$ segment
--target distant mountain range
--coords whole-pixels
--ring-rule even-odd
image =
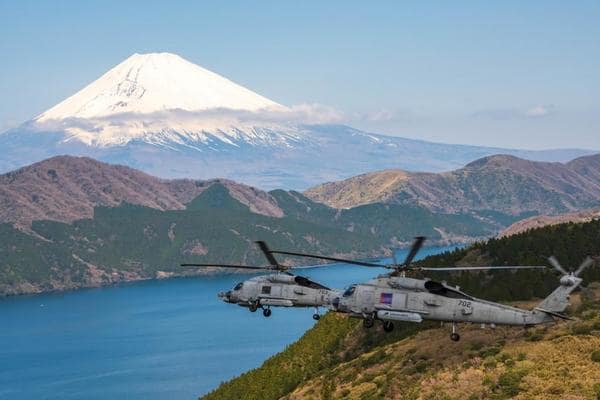
[[[184,261],[247,263],[261,264],[265,261],[252,242],[262,239],[276,247],[357,257],[376,256],[389,253],[389,249],[409,242],[416,233],[428,235],[433,243],[460,242],[493,234],[500,226],[492,221],[482,221],[474,215],[434,213],[420,206],[369,205],[341,211],[312,201],[298,192],[279,190],[267,192],[226,180],[193,181],[189,180],[162,180],[124,166],[109,165],[92,159],[60,156],[0,176],[0,295],[41,292],[107,284],[121,281],[203,273],[203,271],[186,271],[177,266]],[[300,261],[281,259],[292,264]]]
[[[592,152],[575,149],[532,151],[434,143],[368,133],[340,125],[315,125],[310,122],[322,120],[319,113],[306,107],[288,108],[173,54],[165,53],[133,55],[75,94],[19,127],[0,134],[0,172],[6,172],[53,156],[66,154],[92,157],[107,162],[127,165],[164,178],[184,178],[207,179],[217,177],[232,179],[265,189],[282,188],[304,189],[322,182],[347,178],[360,173],[391,168],[401,168],[405,170],[439,172],[458,168],[473,160],[489,155],[501,153],[540,161],[566,161]]]
[[[216,179],[205,181],[159,179],[128,167],[108,164],[87,158],[62,156],[49,159],[0,176],[0,294],[14,294],[92,286],[128,280],[201,273],[197,271],[182,271],[177,265],[183,261],[264,263],[252,241],[267,240],[275,247],[358,257],[371,257],[386,254],[393,248],[408,244],[415,235],[426,235],[431,243],[460,243],[491,236],[517,220],[538,213],[549,213],[566,208],[586,207],[600,199],[585,176],[594,177],[597,172],[593,162],[598,156],[575,160],[567,164],[530,162],[505,156],[482,159],[452,173],[415,175],[427,177],[427,184],[411,182],[412,197],[397,190],[399,184],[413,179],[411,174],[397,172],[374,174],[370,182],[365,176],[355,178],[361,185],[333,186],[359,188],[359,192],[340,190],[341,199],[364,197],[352,207],[346,202],[341,209],[320,203],[296,191],[275,190],[267,192],[228,180]],[[493,190],[486,199],[510,192],[516,195],[502,197],[502,202],[475,200],[464,193],[484,193]],[[305,194],[336,206],[322,194],[332,196],[332,191],[313,189]],[[546,178],[540,182],[536,180],[539,174]],[[364,188],[374,188],[376,196]],[[281,260],[293,264],[299,260]]]
[[[361,175],[341,181],[326,183],[307,190],[304,194],[313,200],[338,208],[345,208],[374,203],[420,205],[434,212],[453,213],[492,210],[510,215],[529,213],[557,214],[600,205],[600,154],[575,159],[565,164],[529,161],[506,155],[489,156],[475,161],[458,170],[442,173],[415,173],[399,170],[389,170]]]

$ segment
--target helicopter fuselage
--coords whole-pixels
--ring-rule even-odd
[[[373,279],[363,284],[358,284],[350,286],[339,299],[335,300],[333,306],[336,311],[346,313],[356,317],[393,321],[421,322],[423,320],[431,320],[453,322],[463,322],[484,323],[500,325],[521,325],[525,326],[554,321],[552,317],[546,313],[536,310],[529,311],[472,297],[456,288],[436,281],[401,277],[393,277],[386,276]]]
[[[219,298],[228,303],[232,303],[255,310],[257,308],[272,307],[318,307],[330,305],[334,297],[338,297],[340,293],[301,276],[284,273],[277,273],[268,275],[258,276],[237,284],[234,288],[226,292],[219,293]]]

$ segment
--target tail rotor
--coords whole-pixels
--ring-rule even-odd
[[[553,255],[548,258],[549,263],[563,276],[571,276],[578,277],[583,271],[594,263],[594,260],[588,256],[579,266],[576,270],[570,269],[568,271],[562,267],[558,260]]]

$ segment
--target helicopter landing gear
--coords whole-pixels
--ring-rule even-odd
[[[256,312],[258,308],[258,303],[254,302],[253,302],[251,303],[250,303],[249,307],[249,311],[252,312]]]
[[[313,319],[317,321],[320,320],[321,316],[320,316],[318,307],[315,307],[315,312],[312,317]]]
[[[264,317],[268,317],[271,316],[272,312],[270,309],[271,308],[266,308],[264,309],[263,310],[263,315]]]
[[[457,342],[460,340],[460,336],[457,332],[457,326],[456,322],[453,322],[452,325],[452,334],[450,335],[450,339],[453,341]]]
[[[366,328],[371,328],[373,327],[375,322],[373,318],[370,316],[368,316],[363,319],[363,327]]]
[[[393,322],[389,321],[384,321],[383,323],[383,327],[384,331],[388,333],[393,331],[394,327],[394,326]]]

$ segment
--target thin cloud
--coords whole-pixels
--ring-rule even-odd
[[[479,118],[486,118],[498,120],[528,119],[542,118],[555,113],[555,105],[537,105],[532,107],[524,109],[516,108],[486,109],[478,111],[472,114],[472,117]]]
[[[383,109],[377,110],[365,113],[356,113],[348,117],[348,120],[352,121],[367,122],[372,122],[377,123],[404,120],[410,119],[412,113],[406,110],[392,110],[383,108]]]
[[[237,110],[220,108],[198,111],[189,111],[178,109],[161,111],[150,113],[119,113],[104,117],[84,119],[80,118],[71,118],[59,120],[34,121],[38,128],[53,130],[59,130],[69,127],[77,127],[87,130],[92,130],[100,123],[109,124],[113,126],[128,125],[134,120],[143,126],[149,126],[161,121],[176,121],[180,123],[191,122],[201,124],[203,120],[211,123],[224,122],[231,124],[238,122],[247,124],[258,123],[301,123],[312,124],[341,122],[344,118],[344,114],[333,108],[319,104],[301,104],[283,109],[264,109],[256,111]]]

